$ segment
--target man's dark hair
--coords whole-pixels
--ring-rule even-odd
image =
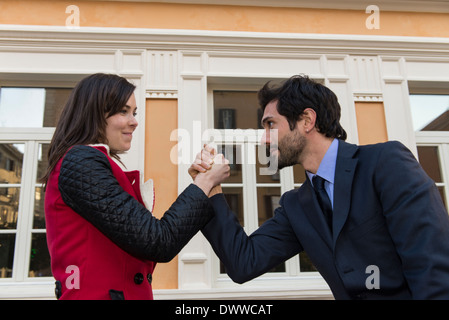
[[[306,76],[300,75],[296,75],[276,86],[271,86],[271,82],[267,82],[258,93],[259,104],[264,112],[267,104],[273,101],[277,101],[277,110],[279,114],[287,118],[290,129],[293,130],[296,126],[296,122],[301,119],[302,114],[306,108],[310,108],[314,110],[317,116],[315,125],[320,133],[324,134],[327,137],[331,137],[346,140],[347,134],[340,124],[341,109],[336,96],[330,89]]]

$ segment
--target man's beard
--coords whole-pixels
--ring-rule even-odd
[[[290,132],[291,134],[284,136],[283,139],[278,142],[277,149],[278,149],[277,166],[279,170],[285,167],[292,166],[298,164],[306,144],[306,140],[304,136],[296,130]],[[274,157],[273,153],[269,157]],[[276,146],[271,146],[271,148],[276,147]]]

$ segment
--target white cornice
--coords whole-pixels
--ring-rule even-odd
[[[382,11],[399,11],[422,12],[434,12],[438,13],[445,12],[449,12],[449,0],[378,0],[374,1],[346,0],[317,0],[313,1],[307,0],[111,0],[121,2],[150,2],[169,3],[192,4],[217,5],[249,6],[268,7],[286,7],[305,8],[328,9],[353,10],[364,10],[368,5],[373,4],[377,5]],[[104,1],[112,1],[110,0],[101,0]]]
[[[9,47],[20,46],[26,46],[32,50],[39,48],[59,47],[82,48],[117,48],[177,50],[205,50],[230,51],[234,50],[266,53],[277,52],[293,53],[300,52],[340,53],[381,54],[400,54],[404,55],[424,52],[428,55],[443,56],[449,56],[449,38],[422,37],[382,36],[319,34],[279,33],[220,31],[157,29],[83,27],[76,29],[69,29],[65,27],[45,26],[0,25],[0,45],[4,51]]]

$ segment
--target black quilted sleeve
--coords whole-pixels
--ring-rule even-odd
[[[187,243],[212,217],[213,211],[208,198],[200,188],[193,184],[187,187],[178,197],[161,219],[157,219],[141,204],[121,187],[112,172],[108,159],[100,150],[87,146],[75,146],[67,153],[62,162],[59,178],[59,188],[63,201],[71,208],[92,224],[117,245],[130,254],[138,258],[158,262],[167,262],[174,258]]]

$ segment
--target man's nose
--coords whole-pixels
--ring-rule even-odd
[[[270,135],[269,130],[264,130],[261,140],[261,144],[264,145],[269,145],[270,143]]]

